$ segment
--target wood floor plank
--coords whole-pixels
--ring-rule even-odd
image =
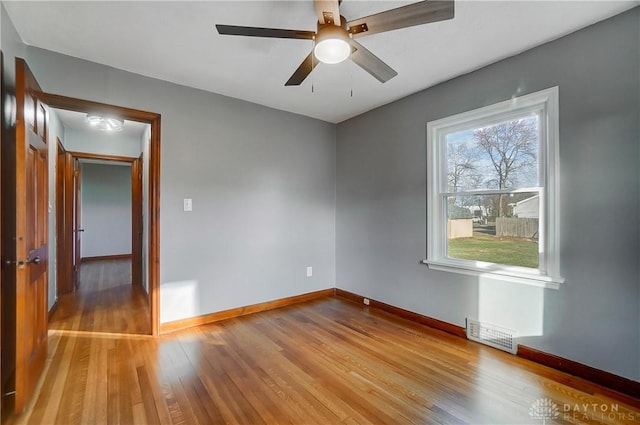
[[[541,400],[556,405],[557,416],[543,418],[545,424],[639,425],[640,421],[640,401],[575,377],[529,361],[383,312],[331,297],[197,327],[154,338],[143,334],[148,324],[124,323],[138,320],[138,306],[145,306],[144,296],[119,287],[131,271],[122,265],[113,265],[115,272],[110,276],[108,264],[92,266],[82,278],[103,280],[96,287],[100,295],[85,291],[83,298],[63,302],[56,312],[57,318],[50,334],[48,364],[36,397],[24,414],[10,419],[10,425],[99,424],[395,424],[535,424],[543,421],[530,415],[533,404]],[[127,316],[124,308],[113,312],[105,307],[117,301],[132,304],[133,316]]]
[[[104,372],[107,368],[107,352],[106,345],[104,340],[91,338],[91,350],[85,390],[85,403],[90,406],[94,406],[94,409],[83,409],[82,414],[81,423],[106,423],[107,419],[107,378]]]
[[[76,340],[72,355],[73,362],[68,365],[68,372],[67,381],[77,383],[71,387],[66,385],[59,402],[59,409],[56,421],[62,423],[79,423],[82,415],[87,378],[90,355],[91,341],[85,338]]]

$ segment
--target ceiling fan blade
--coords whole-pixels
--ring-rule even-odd
[[[338,0],[314,0],[314,4],[318,17],[318,21],[322,24],[333,24],[341,27],[341,22],[339,8],[339,4]]]
[[[219,34],[226,35],[248,36],[257,37],[282,38],[291,39],[313,39],[315,32],[311,31],[280,29],[253,27],[227,25],[221,25],[217,24],[216,27]]]
[[[318,61],[313,59],[313,50],[303,61],[290,78],[285,84],[285,86],[296,86],[300,85],[313,70],[318,63]]]
[[[380,59],[355,40],[351,39],[350,43],[355,50],[351,55],[351,59],[358,65],[382,83],[384,83],[397,75],[397,72],[390,67]]]
[[[454,1],[441,1],[427,0],[382,12],[352,21],[347,23],[350,33],[356,35],[368,35],[418,25],[450,19],[454,18]]]

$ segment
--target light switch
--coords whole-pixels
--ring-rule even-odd
[[[313,270],[311,266],[310,266],[306,268],[306,276],[308,277],[312,277],[313,273]]]
[[[185,198],[184,201],[184,211],[192,211],[192,199],[190,198]]]

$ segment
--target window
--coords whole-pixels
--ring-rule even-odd
[[[557,289],[563,280],[559,275],[557,230],[558,226],[557,178],[558,170],[558,87],[549,89],[435,121],[427,123],[428,172],[427,223],[428,227],[426,264],[435,269],[491,277]]]

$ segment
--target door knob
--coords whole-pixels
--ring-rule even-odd
[[[29,264],[36,264],[36,265],[41,263],[41,258],[38,256],[37,256],[32,259],[27,259],[26,263]]]

